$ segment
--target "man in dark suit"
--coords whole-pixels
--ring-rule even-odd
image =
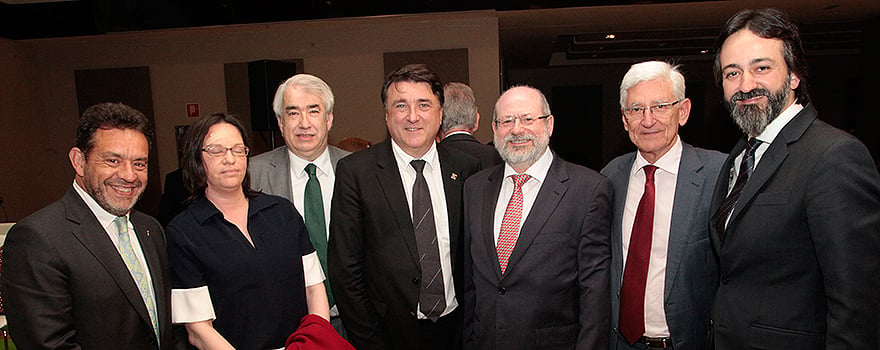
[[[254,190],[284,197],[291,201],[306,221],[312,244],[315,248],[325,273],[327,275],[327,245],[329,233],[328,227],[335,174],[337,161],[351,153],[333,146],[328,146],[328,135],[333,122],[334,97],[330,86],[320,78],[309,74],[297,74],[280,84],[274,97],[273,106],[277,121],[285,141],[285,146],[251,158],[248,169],[251,179],[251,186]],[[324,281],[330,304],[330,322],[342,336],[346,334],[330,289],[329,280]],[[318,192],[310,192],[308,187],[310,179],[317,182]],[[314,174],[309,174],[309,167]],[[315,207],[315,213],[310,212]]]
[[[443,118],[440,128],[440,147],[451,147],[479,159],[484,167],[503,163],[495,147],[480,143],[473,135],[479,127],[480,116],[472,89],[466,84],[451,81],[444,86],[444,95]]]
[[[495,104],[494,142],[505,164],[492,167],[472,176],[465,185],[465,349],[607,349],[610,331],[609,293],[610,229],[612,190],[610,182],[595,171],[562,160],[547,147],[555,123],[546,99],[537,89],[522,86],[508,89]]]
[[[707,350],[710,346],[710,311],[717,282],[717,270],[708,237],[709,207],[718,173],[725,158],[723,153],[693,147],[680,139],[678,129],[688,121],[691,102],[685,95],[685,79],[677,68],[665,62],[650,61],[633,65],[623,78],[620,88],[620,99],[623,126],[638,151],[615,158],[601,172],[612,181],[614,189],[614,215],[612,225],[611,303],[612,307],[610,349],[630,350],[674,347],[679,350]],[[651,195],[654,205],[638,209]],[[647,180],[647,172],[652,172],[650,184]]]
[[[459,308],[461,273],[461,230],[462,220],[461,193],[465,179],[480,168],[477,160],[454,150],[436,147],[435,140],[441,120],[443,97],[442,84],[426,65],[406,65],[386,77],[381,95],[390,139],[339,161],[331,216],[329,253],[329,276],[339,308],[351,342],[358,350],[381,349],[452,349],[460,347],[461,314]]]
[[[738,142],[723,165],[712,202],[711,239],[720,263],[720,283],[712,313],[716,349],[880,349],[880,216],[880,178],[866,146],[852,136],[817,119],[817,110],[810,103],[806,88],[806,63],[797,28],[783,12],[771,9],[741,11],[728,20],[721,33],[715,63],[715,72],[733,119],[748,138]]]
[[[11,229],[5,243],[0,283],[11,336],[20,349],[172,349],[169,267],[164,232],[154,218],[131,209],[140,197],[146,185],[151,131],[143,114],[125,105],[106,103],[87,108],[78,125],[76,144],[68,154],[75,173],[75,182],[62,198],[21,221]]]

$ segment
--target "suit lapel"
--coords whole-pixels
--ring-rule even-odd
[[[752,176],[746,184],[740,197],[735,205],[726,231],[731,231],[745,208],[751,203],[759,192],[775,173],[789,155],[788,145],[798,140],[812,123],[816,118],[817,114],[815,109],[811,105],[807,105],[783,128],[761,157],[753,172]]]
[[[443,185],[446,199],[450,246],[450,255],[455,258],[457,251],[458,242],[461,238],[462,188],[464,184],[461,167],[455,158],[444,148],[437,147]],[[452,259],[453,262],[457,259]]]
[[[487,183],[484,187],[482,202],[483,202],[481,220],[482,225],[481,230],[482,236],[487,252],[485,253],[496,258],[491,259],[496,276],[499,281],[502,277],[500,270],[500,264],[497,257],[494,230],[495,210],[499,201],[506,203],[510,198],[499,198],[501,188],[503,180],[504,166],[496,166],[497,170],[493,171],[487,178]]]
[[[118,251],[95,216],[72,187],[65,196],[65,204],[67,219],[79,226],[71,232],[105,269],[108,275],[112,278],[133,307],[141,317],[148,325],[152,325],[145,305],[138,288]],[[157,277],[153,274],[154,282]]]
[[[622,277],[623,272],[622,225],[622,219],[625,208],[626,201],[626,197],[628,193],[628,186],[630,178],[630,170],[636,157],[636,153],[634,152],[619,162],[617,167],[609,170],[609,172],[606,176],[612,181],[614,190],[614,206],[613,210],[614,216],[612,223],[612,235],[611,239],[612,249],[612,273],[618,277]],[[612,278],[614,291],[619,288],[619,283],[618,278]]]
[[[391,210],[391,214],[396,222],[408,249],[409,249],[413,262],[419,267],[418,257],[418,253],[412,221],[408,203],[405,197],[405,192],[399,170],[392,151],[390,138],[374,147],[382,147],[377,154],[377,170],[376,177],[382,191]]]
[[[513,271],[517,263],[524,255],[526,251],[556,208],[567,189],[568,174],[558,157],[553,153],[554,158],[544,182],[540,188],[535,201],[521,228],[518,238],[508,262],[507,272]]]
[[[676,187],[673,202],[673,206],[667,251],[667,256],[664,295],[668,297],[674,284],[682,257],[689,242],[694,241],[691,237],[701,230],[693,226],[699,199],[707,176],[714,176],[718,174],[705,174],[701,172],[704,166],[703,160],[699,158],[692,146],[682,143],[683,148],[678,171]]]
[[[162,273],[162,266],[154,239],[151,235],[158,234],[162,232],[150,232],[146,225],[137,214],[133,212],[130,216],[143,254],[150,273],[155,301],[157,316],[161,319],[161,315],[167,302],[165,297]],[[150,322],[148,315],[144,321]]]
[[[294,197],[291,182],[290,160],[288,155],[288,151],[286,147],[280,147],[272,152],[270,165],[277,169],[276,171],[272,171],[270,186],[273,187],[266,193],[283,193],[285,198],[286,198],[292,202]]]
[[[713,245],[716,251],[720,251],[721,243],[723,240],[723,235],[716,228],[719,220],[724,220],[725,218],[720,217],[718,212],[720,207],[727,195],[730,186],[732,186],[731,182],[733,167],[736,157],[740,153],[742,153],[746,146],[746,139],[740,139],[734,147],[723,164],[721,172],[718,176],[718,180],[714,189],[712,203],[710,207],[710,232]]]

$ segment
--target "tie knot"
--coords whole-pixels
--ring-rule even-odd
[[[643,167],[645,174],[646,178],[646,182],[653,182],[654,180],[654,176],[655,172],[658,167],[653,165],[647,165]]]
[[[127,218],[124,216],[119,216],[114,220],[115,228],[116,226],[118,234],[123,234],[128,233]]]
[[[755,138],[749,138],[747,142],[747,153],[750,154],[754,154],[756,150],[760,145],[762,141],[759,140]]]
[[[531,177],[530,175],[526,174],[518,174],[514,175],[511,175],[512,180],[513,178],[515,189],[518,189],[522,187]]]
[[[316,166],[314,163],[310,163],[306,165],[305,170],[309,177],[314,177],[316,174]]]
[[[422,173],[426,163],[426,161],[421,159],[415,159],[410,162],[410,165],[414,168],[416,172],[420,174]]]

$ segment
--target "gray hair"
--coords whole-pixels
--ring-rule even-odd
[[[674,97],[679,100],[685,98],[685,78],[679,69],[679,65],[674,66],[666,62],[658,61],[647,61],[632,65],[623,78],[620,87],[620,104],[621,108],[626,108],[626,101],[629,89],[642,82],[648,81],[656,79],[661,79],[670,83]]]
[[[476,115],[478,111],[475,101],[473,90],[466,84],[457,82],[449,82],[444,87],[444,98],[442,123],[440,130],[444,132],[454,127],[473,127],[476,122]]]
[[[311,74],[297,74],[288,79],[284,82],[280,84],[274,96],[273,107],[274,112],[277,118],[282,118],[284,114],[283,107],[283,95],[287,89],[301,89],[306,92],[318,96],[322,101],[327,114],[332,113],[335,101],[333,93],[329,85],[321,79]]]

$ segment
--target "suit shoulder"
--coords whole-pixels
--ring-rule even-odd
[[[635,152],[630,152],[614,158],[603,167],[600,172],[603,175],[608,176],[614,172],[621,167],[626,165],[627,163],[631,164],[634,158]]]
[[[278,153],[286,150],[286,146],[282,146],[274,149],[249,158],[249,169],[260,168],[266,167],[270,164],[272,159],[278,156]]]
[[[727,158],[728,154],[715,150],[711,150],[700,148],[694,147],[695,153],[705,162],[705,166],[711,169],[720,170],[723,164]]]

